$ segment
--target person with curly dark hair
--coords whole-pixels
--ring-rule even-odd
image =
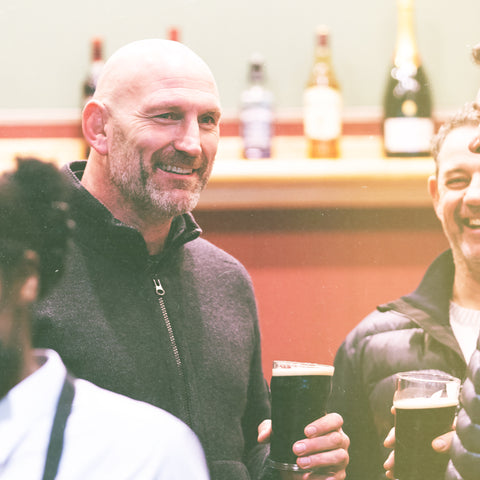
[[[18,160],[17,169],[0,177],[0,478],[8,480],[30,479],[89,480],[121,479],[160,480],[209,479],[204,455],[198,439],[186,425],[165,411],[102,389],[86,381],[76,379],[68,373],[58,354],[52,350],[32,349],[32,308],[36,301],[46,295],[62,276],[71,230],[64,179],[55,166],[30,158]],[[181,452],[186,447],[190,455],[185,459]]]

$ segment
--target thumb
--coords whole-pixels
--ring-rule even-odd
[[[272,420],[269,419],[262,421],[258,427],[258,434],[257,441],[260,443],[267,443],[270,441],[271,429],[271,421]]]
[[[440,453],[447,452],[449,449],[452,442],[453,437],[454,433],[453,431],[447,433],[435,438],[432,443],[432,446],[434,450]]]

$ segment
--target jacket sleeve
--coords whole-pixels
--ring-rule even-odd
[[[383,466],[385,459],[381,447],[384,439],[379,439],[375,428],[367,395],[362,385],[361,369],[356,358],[354,347],[346,339],[337,352],[334,363],[335,369],[333,380],[333,386],[329,404],[329,411],[338,413],[343,417],[344,423],[343,429],[350,439],[349,455],[350,459],[347,469],[347,479],[352,480],[368,480],[385,479],[385,473]]]
[[[257,439],[258,425],[264,420],[270,418],[270,397],[268,385],[265,379],[262,367],[261,350],[261,341],[259,327],[256,312],[254,325],[255,331],[255,346],[250,368],[250,379],[249,383],[247,404],[242,422],[242,428],[244,433],[245,447],[245,456],[244,461],[249,471],[252,480],[258,480],[265,477],[267,471],[266,462],[269,452],[269,446],[264,444],[258,444]]]
[[[467,372],[467,377],[462,387],[461,400],[461,409],[458,415],[456,430],[453,440],[450,452],[451,459],[448,468],[446,476],[446,480],[472,480],[477,479],[480,471],[480,337],[477,345],[477,349],[472,356]]]

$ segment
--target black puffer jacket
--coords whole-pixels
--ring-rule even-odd
[[[462,388],[461,401],[462,408],[459,413],[457,421],[456,433],[451,448],[451,460],[446,478],[448,480],[478,480],[480,477],[480,337],[477,345],[477,349],[472,356],[467,371],[467,377]]]
[[[383,464],[389,454],[383,446],[383,441],[393,425],[393,417],[390,412],[393,398],[396,372],[424,369],[441,370],[460,378],[465,376],[466,365],[462,354],[449,323],[449,301],[451,297],[454,273],[454,266],[451,252],[447,251],[438,257],[429,268],[419,286],[414,292],[395,301],[380,306],[363,320],[347,337],[337,353],[335,360],[335,370],[330,410],[339,412],[344,418],[344,429],[351,439],[350,460],[347,475],[348,480],[385,479]]]

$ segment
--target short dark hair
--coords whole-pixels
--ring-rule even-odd
[[[449,119],[441,126],[437,134],[432,138],[431,151],[436,164],[436,169],[438,173],[438,155],[448,134],[454,129],[466,126],[480,126],[480,108],[473,102],[467,103],[460,109]]]
[[[27,158],[17,158],[17,167],[15,171],[3,174],[0,178],[0,265],[4,278],[8,279],[8,275],[12,273],[22,260],[27,249],[37,253],[39,260],[39,272],[40,282],[39,297],[45,295],[60,277],[64,269],[64,262],[72,225],[68,215],[67,190],[64,177],[54,165],[29,157]]]

